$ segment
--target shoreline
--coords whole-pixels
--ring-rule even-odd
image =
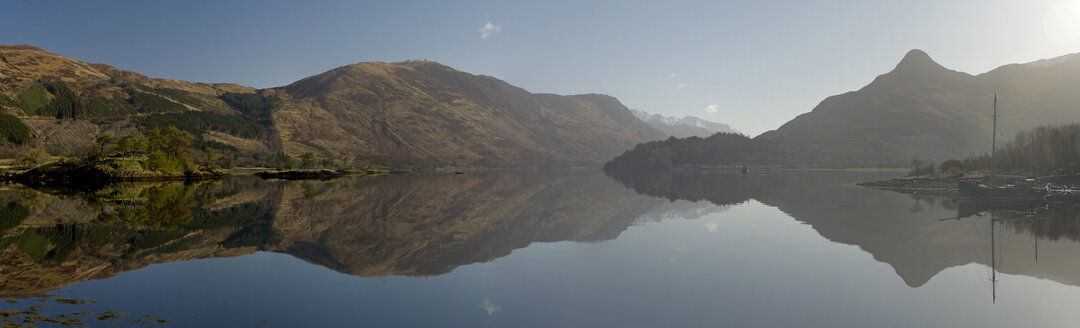
[[[858,186],[909,194],[959,197],[959,181],[980,181],[984,177],[952,178],[924,178],[916,179],[908,177],[857,183]],[[1064,175],[1057,176],[1038,177],[1038,183],[1050,189],[1044,200],[1049,202],[1080,203],[1080,176]]]
[[[902,193],[930,195],[951,196],[958,196],[959,187],[958,183],[960,179],[950,179],[946,180],[930,178],[924,179],[892,179],[864,182],[856,183],[857,186],[893,191]]]
[[[141,172],[136,173],[111,171],[92,166],[73,163],[52,163],[22,171],[0,171],[0,182],[21,184],[32,187],[71,187],[82,188],[108,185],[113,183],[136,182],[173,182],[177,181],[190,182],[218,180],[231,177],[250,176],[257,176],[264,179],[301,180],[314,179],[325,180],[348,176],[373,176],[395,174],[409,174],[417,171],[401,169],[372,169],[368,168],[352,169],[306,169],[276,170],[272,168],[254,168],[250,167],[230,169],[206,169],[183,173]]]

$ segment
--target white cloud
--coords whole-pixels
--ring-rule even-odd
[[[705,107],[705,111],[708,113],[714,113],[718,112],[718,106],[714,104],[712,104]]]
[[[482,302],[481,306],[489,315],[493,315],[497,312],[501,310],[501,307],[493,303],[486,299],[483,299]]]
[[[501,26],[493,24],[490,20],[484,25],[478,29],[481,38],[486,38],[492,35],[501,31]]]
[[[676,73],[671,73],[667,76],[670,78],[678,77],[677,76],[678,74]]]
[[[673,86],[676,88],[681,88],[689,86],[689,84],[683,83],[679,83]]]
[[[706,223],[705,225],[706,229],[710,232],[714,232],[718,231],[718,224],[716,223]]]

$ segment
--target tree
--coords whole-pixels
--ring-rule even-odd
[[[963,163],[959,160],[955,159],[951,159],[942,162],[939,166],[940,171],[949,174],[962,173],[964,168]]]
[[[104,157],[103,146],[99,143],[95,143],[91,148],[85,155],[83,158],[84,163],[89,164],[94,164],[100,160]]]
[[[115,145],[109,152],[110,154],[123,156],[126,155],[143,153],[147,152],[146,138],[142,133],[137,130],[133,130],[127,135],[118,139],[115,143]]]
[[[301,160],[303,169],[304,168],[313,168],[315,165],[315,157],[313,153],[311,152],[307,152],[302,155]]]
[[[29,144],[32,138],[32,134],[29,128],[16,117],[0,112],[0,142],[7,141],[17,145],[22,145]]]
[[[234,167],[236,162],[237,162],[237,158],[236,154],[232,154],[232,156],[230,156],[226,155],[221,161],[221,167],[226,169],[230,169]]]
[[[18,153],[14,162],[15,166],[20,169],[29,169],[44,163],[48,156],[48,154],[41,147],[34,147],[36,148],[31,148]]]
[[[150,153],[143,165],[148,169],[163,172],[189,172],[195,169],[195,165],[189,157],[193,140],[193,136],[186,131],[182,131],[172,126],[165,129],[154,129],[148,132],[146,136],[146,152]]]
[[[284,170],[293,169],[296,167],[297,161],[293,158],[284,152],[283,151],[279,151],[274,159],[274,163],[277,169],[279,170],[286,169]]]
[[[327,168],[337,167],[337,163],[333,158],[329,157],[324,157],[322,161],[321,162],[322,167]]]
[[[205,167],[212,168],[216,168],[216,161],[218,157],[214,150],[209,147],[205,147],[203,150],[203,164]]]
[[[922,165],[922,161],[917,159],[913,159],[909,162],[914,168],[913,175],[917,178],[918,178],[921,165]]]

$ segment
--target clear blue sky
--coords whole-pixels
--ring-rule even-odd
[[[531,91],[563,94],[602,93],[615,96],[631,108],[671,115],[693,115],[729,124],[754,136],[809,110],[827,96],[855,90],[891,69],[909,49],[921,48],[946,67],[970,73],[982,73],[1003,64],[1032,61],[1080,51],[1080,0],[1040,0],[762,1],[406,1],[0,1],[0,44],[30,44],[79,60],[104,63],[156,77],[203,82],[233,82],[261,88],[279,86],[340,66],[356,62],[431,59],[470,73],[491,75]]]

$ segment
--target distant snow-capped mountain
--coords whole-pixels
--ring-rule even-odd
[[[740,133],[726,124],[709,121],[693,116],[688,116],[680,118],[649,113],[644,111],[633,109],[629,109],[637,118],[670,136],[674,136],[678,138],[683,138],[691,136],[707,137],[717,132],[736,133]]]

